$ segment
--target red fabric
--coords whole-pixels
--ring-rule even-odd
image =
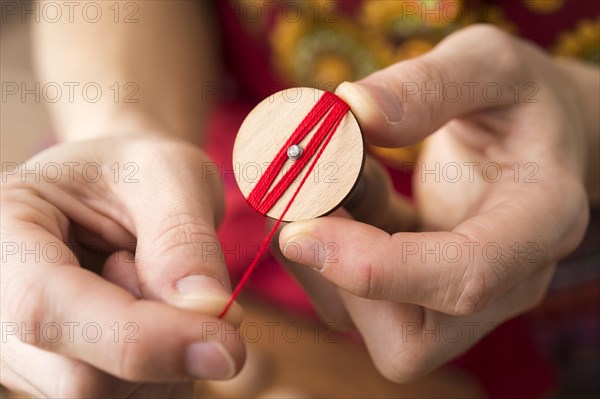
[[[268,50],[263,43],[253,40],[244,31],[238,19],[239,13],[229,6],[227,1],[217,1],[216,11],[221,27],[220,31],[224,45],[222,48],[224,64],[227,74],[235,78],[235,85],[232,89],[236,101],[242,101],[255,104],[272,93],[282,90],[284,86],[276,77],[270,66]]]
[[[555,34],[564,31],[566,31],[575,26],[584,17],[592,18],[596,16],[600,13],[600,1],[594,0],[569,0],[564,3],[557,12],[549,13],[543,13],[535,12],[535,6],[526,7],[525,1],[505,0],[497,0],[494,3],[501,7],[506,18],[517,25],[519,30],[519,35],[532,41],[543,47],[548,47],[553,45],[556,38]]]
[[[556,373],[551,363],[541,355],[536,347],[527,317],[519,317],[502,324],[465,354],[451,363],[469,371],[479,382],[491,399],[516,398],[534,398],[549,394],[557,386]]]

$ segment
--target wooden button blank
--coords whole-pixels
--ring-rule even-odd
[[[236,181],[246,199],[279,150],[324,92],[313,88],[292,88],[274,94],[265,99],[253,109],[244,121],[238,133],[233,150],[233,162]],[[329,213],[337,208],[351,192],[361,174],[365,156],[364,145],[359,125],[350,110],[344,117],[308,179],[304,184],[286,215],[283,221],[294,221],[315,218]],[[278,219],[308,169],[308,164],[267,215],[273,218]],[[289,158],[276,178],[274,185],[278,182],[294,161]],[[304,148],[317,129],[319,124],[297,145]]]

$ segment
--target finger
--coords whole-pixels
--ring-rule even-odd
[[[518,44],[515,38],[492,26],[478,25],[463,29],[449,36],[430,52],[418,58],[400,62],[374,73],[355,83],[342,83],[335,93],[348,103],[359,122],[368,142],[377,145],[391,147],[406,146],[420,141],[452,119],[486,108],[504,106],[514,101],[514,93],[510,86],[523,79],[526,72],[518,53]]]
[[[272,355],[263,347],[259,347],[250,345],[248,348],[246,363],[241,372],[233,379],[226,381],[210,381],[203,383],[200,390],[204,395],[196,395],[200,397],[229,398],[254,398],[268,387],[274,384],[276,380],[275,374],[276,366],[276,361],[271,357]]]
[[[144,298],[164,300],[172,304],[214,315],[220,314],[230,297],[230,284],[218,241],[215,232],[215,225],[222,216],[222,191],[216,176],[208,176],[210,169],[208,159],[199,149],[187,144],[156,138],[133,138],[124,142],[97,141],[96,153],[88,154],[98,166],[94,173],[84,168],[91,162],[71,162],[77,165],[67,174],[62,174],[59,184],[43,184],[35,187],[41,196],[64,214],[63,225],[80,225],[86,246],[105,249],[107,242],[113,250],[125,249],[133,252],[132,242],[136,242],[136,264],[140,291]],[[74,150],[73,146],[82,145],[82,151],[89,151],[89,143],[82,144],[74,143],[66,149],[60,146],[50,149],[56,157],[65,156],[60,151]],[[238,321],[241,317],[241,308],[235,303],[226,316]],[[104,171],[99,165],[112,165]],[[45,152],[40,157],[49,155]]]
[[[424,359],[428,360],[424,348],[415,344],[412,334],[423,324],[425,309],[417,305],[387,301],[379,301],[363,298],[348,292],[340,292],[341,297],[356,327],[364,341],[370,356],[374,364],[381,374],[394,382],[405,383],[424,375],[434,367],[433,362],[425,364]]]
[[[38,261],[15,265],[8,262],[2,266],[1,293],[2,297],[0,303],[3,320],[20,326],[20,340],[34,346],[78,359],[123,379],[135,381],[169,381],[186,378],[220,379],[232,377],[242,365],[245,354],[243,344],[236,329],[224,321],[179,309],[158,302],[138,301],[129,293],[87,270],[66,263],[72,255],[61,241],[43,230],[30,228],[16,238],[6,237],[10,241],[20,241],[27,248],[58,248],[64,267],[55,267],[43,253]],[[12,230],[17,232],[24,228],[12,222]],[[51,334],[59,327],[62,334]]]
[[[364,187],[366,192],[359,194],[360,198],[353,197],[344,207],[335,211],[332,215],[350,220],[356,216],[360,221],[374,225],[386,231],[404,231],[416,225],[416,217],[414,209],[406,200],[392,191],[388,176],[384,174],[383,169],[372,159],[365,165],[365,173],[368,177],[368,186]],[[300,248],[296,246],[294,240],[290,240],[282,249],[285,255],[277,251],[281,261],[300,283],[308,294],[319,315],[324,321],[334,324],[338,330],[353,329],[353,324],[334,284],[309,270],[300,264],[302,251],[307,257],[306,248]],[[372,206],[368,206],[371,201],[386,202],[381,208],[388,212],[373,212]],[[316,262],[321,254],[312,247],[309,255]],[[375,199],[372,194],[378,192],[384,192],[389,198],[382,201],[381,198]],[[350,213],[345,209],[351,204]],[[335,244],[329,243],[330,248],[335,248]],[[383,185],[388,188],[382,189]]]
[[[236,329],[222,321],[195,313],[177,309],[156,302],[136,301],[134,297],[120,288],[112,285],[86,270],[78,268],[54,268],[38,267],[38,270],[25,270],[29,275],[37,273],[36,282],[29,282],[29,301],[22,303],[17,313],[13,308],[2,308],[2,314],[10,321],[27,328],[30,333],[20,334],[23,341],[38,347],[82,360],[121,378],[134,381],[167,381],[185,378],[220,379],[232,377],[243,363],[244,353],[243,345]],[[62,328],[72,327],[68,334],[49,338],[45,335],[45,328],[54,328],[58,325]],[[2,287],[7,299],[16,292],[12,286]],[[9,276],[14,281],[18,280],[13,276]]]
[[[280,249],[276,246],[277,250],[275,253],[277,258],[303,287],[322,320],[329,323],[333,323],[337,329],[348,329],[352,328],[352,323],[346,310],[339,296],[337,287],[331,282],[314,273],[302,265],[295,262],[300,259],[300,255],[297,251],[302,250],[292,245]],[[335,211],[333,214],[340,217],[350,218],[349,214],[342,208]],[[274,238],[275,243],[278,238]],[[285,255],[281,252],[285,250]]]
[[[526,193],[520,193],[521,203],[507,201],[464,222],[449,232],[399,233],[391,235],[365,224],[333,217],[293,223],[283,229],[280,236],[280,247],[292,245],[302,249],[300,263],[310,266],[338,286],[361,297],[413,303],[450,314],[468,314],[476,312],[535,270],[561,256],[562,248],[552,247],[559,240],[552,223],[545,215],[552,213],[553,204],[528,200]],[[308,256],[310,248],[321,248],[320,257]],[[515,230],[515,225],[524,226]]]
[[[415,305],[385,301],[375,301],[359,297],[347,292],[342,292],[341,296],[356,326],[364,340],[371,357],[380,372],[389,379],[395,382],[404,383],[424,376],[477,343],[483,337],[491,332],[504,321],[530,310],[538,305],[543,299],[555,267],[546,267],[531,275],[479,313],[467,316],[457,317],[429,310]]]
[[[333,327],[336,331],[341,330],[348,330],[353,328],[352,322],[339,296],[338,289],[333,283],[310,271],[305,266],[292,262],[282,257],[281,262],[300,284],[310,299],[321,320]]]
[[[127,250],[123,250],[113,253],[105,262],[102,271],[102,276],[107,280],[119,286],[127,291],[137,298],[142,298],[142,295],[140,291],[135,263],[135,255]]]
[[[219,315],[231,296],[230,282],[219,242],[216,235],[215,225],[221,217],[222,189],[219,182],[208,178],[204,172],[210,162],[199,150],[186,144],[169,143],[160,147],[160,153],[148,154],[141,159],[141,166],[136,177],[139,182],[128,185],[112,185],[113,193],[124,206],[131,220],[137,238],[136,265],[140,289],[144,298],[161,299],[180,307],[197,310],[206,314]],[[228,311],[228,317],[238,322],[241,318],[241,308],[237,304]],[[158,169],[151,165],[159,165]]]

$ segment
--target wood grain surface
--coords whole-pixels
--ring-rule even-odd
[[[233,150],[233,162],[236,180],[244,196],[247,197],[279,150],[324,92],[313,88],[292,88],[274,94],[264,100],[252,110],[243,123],[238,133]],[[330,141],[310,176],[302,188],[283,221],[293,221],[309,219],[325,215],[338,207],[353,189],[360,175],[364,160],[365,150],[359,125],[352,113],[348,112]],[[305,168],[267,215],[276,219],[280,216],[308,168]],[[294,161],[288,159],[275,181],[275,185]],[[318,128],[314,128],[299,144],[303,149]]]

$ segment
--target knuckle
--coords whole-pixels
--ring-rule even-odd
[[[498,47],[500,49],[497,58],[497,65],[503,65],[509,78],[516,80],[519,79],[522,71],[528,68],[524,61],[525,58],[521,55],[519,47],[517,42],[513,40],[505,40],[499,44]]]
[[[162,224],[154,241],[154,253],[160,255],[166,255],[175,252],[184,251],[186,255],[196,257],[201,256],[207,244],[212,244],[217,245],[218,241],[216,239],[214,230],[206,224],[199,220],[199,217],[189,214],[178,214],[167,218]]]
[[[492,60],[494,65],[502,65],[502,74],[513,74],[516,80],[518,72],[527,67],[526,61],[527,57],[522,57],[522,45],[512,34],[494,25],[481,23],[483,24],[475,24],[467,27],[450,36],[449,40],[463,39],[472,42],[475,40],[479,42],[488,44],[488,49],[493,52],[493,56]]]
[[[370,262],[358,263],[355,268],[353,281],[352,292],[356,295],[365,298],[380,298],[383,294],[382,273],[381,268],[379,268]]]
[[[140,154],[140,160],[145,164],[157,164],[170,169],[176,170],[182,167],[189,166],[189,162],[196,162],[204,159],[200,150],[193,146],[186,143],[161,138],[158,142],[153,142],[146,146],[146,151]]]
[[[501,40],[508,38],[510,38],[510,34],[494,25],[490,24],[482,23],[478,23],[469,26],[463,29],[463,34],[469,34],[475,36],[479,38],[483,41],[492,40],[492,41]]]
[[[470,28],[473,35],[483,42],[493,44],[495,63],[502,65],[505,70],[510,71],[516,70],[524,64],[523,58],[520,53],[520,47],[517,40],[509,33],[495,26],[487,24],[479,24]]]
[[[2,292],[2,300],[3,304],[2,308],[3,318],[8,321],[14,321],[21,324],[21,330],[34,331],[37,333],[19,335],[21,340],[26,343],[38,346],[44,342],[39,336],[39,326],[43,323],[43,319],[46,313],[43,311],[44,295],[44,284],[42,279],[24,278],[18,278],[18,275],[7,276],[9,270],[3,271]]]

